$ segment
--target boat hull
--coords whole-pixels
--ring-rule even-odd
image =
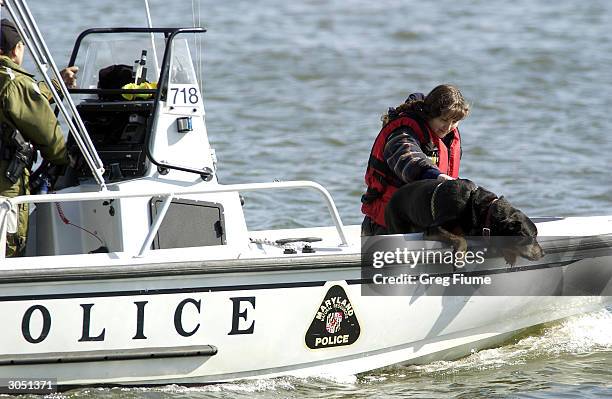
[[[475,291],[470,295],[444,295],[437,291],[408,295],[371,295],[357,255],[284,258],[275,262],[266,259],[241,261],[249,268],[240,269],[240,261],[225,262],[160,264],[137,268],[141,272],[131,275],[129,266],[108,267],[105,274],[98,268],[83,268],[66,279],[51,270],[10,275],[2,282],[0,306],[6,328],[1,331],[0,378],[55,378],[60,386],[99,385],[203,384],[246,378],[256,378],[286,375],[354,374],[389,366],[461,357],[473,351],[501,343],[514,333],[529,327],[612,305],[611,260],[610,254],[599,252],[599,256],[575,256],[572,262],[543,262],[535,265],[464,272],[494,275],[500,287],[521,286],[519,292],[501,291],[499,296]],[[576,285],[591,284],[594,275],[600,282],[597,294],[578,295]]]

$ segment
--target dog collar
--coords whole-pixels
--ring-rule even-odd
[[[482,236],[486,237],[490,237],[491,235],[491,225],[492,209],[492,205],[500,198],[494,198],[490,203],[488,207],[484,226],[482,230]]]
[[[432,221],[435,221],[435,208],[434,203],[439,187],[445,182],[443,181],[436,186],[431,197],[430,205],[430,209],[431,213]]]

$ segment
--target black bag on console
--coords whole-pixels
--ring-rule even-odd
[[[120,89],[125,85],[133,82],[133,70],[132,66],[121,64],[113,65],[103,68],[99,72],[98,89]],[[123,100],[123,97],[119,94],[100,94],[99,96],[101,100]]]

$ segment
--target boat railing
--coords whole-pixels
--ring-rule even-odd
[[[328,190],[318,183],[310,181],[286,181],[284,182],[249,183],[224,185],[212,185],[198,189],[155,190],[107,191],[80,193],[59,193],[39,195],[29,195],[10,198],[0,197],[0,260],[5,257],[6,236],[8,227],[8,214],[22,204],[57,203],[145,197],[163,197],[163,204],[161,210],[152,222],[147,234],[138,252],[134,257],[143,257],[150,247],[173,199],[180,196],[203,194],[289,189],[312,189],[320,193],[323,197],[340,239],[340,246],[348,246],[347,236],[337,208]]]

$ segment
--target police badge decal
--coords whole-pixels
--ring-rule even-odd
[[[357,340],[360,334],[360,326],[353,308],[344,289],[338,285],[334,285],[329,289],[317,311],[315,317],[306,333],[305,340],[306,345],[312,349],[317,349],[340,346],[351,345]]]

